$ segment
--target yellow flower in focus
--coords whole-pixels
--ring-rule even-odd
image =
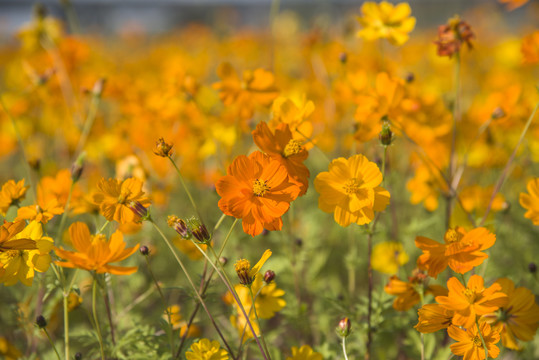
[[[283,309],[287,302],[281,297],[285,295],[285,290],[279,289],[274,281],[269,284],[264,285],[262,274],[258,273],[256,276],[254,281],[251,286],[251,290],[256,297],[255,300],[255,309],[259,318],[264,319],[269,319],[275,316],[275,313]],[[240,285],[236,285],[235,288],[237,294],[247,314],[251,311],[252,303],[251,293],[247,287]],[[240,312],[239,307],[237,312]]]
[[[316,352],[308,345],[304,345],[299,348],[299,349],[296,347],[292,347],[292,355],[291,357],[287,357],[286,360],[322,360],[323,358],[321,354]]]
[[[245,285],[251,285],[255,279],[256,274],[260,271],[261,268],[270,256],[271,256],[272,252],[268,248],[263,254],[261,258],[252,269],[250,263],[247,259],[241,259],[236,262],[234,266],[237,274],[240,280],[240,284]]]
[[[68,261],[55,261],[57,265],[69,268],[77,268],[100,273],[107,273],[119,275],[128,275],[134,273],[138,267],[125,267],[109,265],[109,263],[122,261],[134,253],[138,248],[138,244],[131,248],[125,248],[126,244],[123,240],[123,236],[121,232],[117,230],[108,241],[104,235],[100,234],[92,236],[86,224],[81,222],[75,222],[69,227],[69,232],[72,243],[77,252],[64,250],[63,248],[54,248],[57,256]]]
[[[382,242],[374,246],[371,259],[372,268],[382,273],[389,274],[397,274],[399,267],[407,263],[409,258],[400,242]]]
[[[190,350],[185,353],[186,360],[228,360],[229,358],[228,354],[226,350],[220,348],[220,343],[214,340],[210,342],[210,340],[204,338],[194,343],[190,346]]]
[[[368,224],[373,220],[375,211],[383,211],[389,203],[390,195],[388,191],[380,186],[382,180],[382,174],[375,163],[370,161],[364,156],[359,154],[346,159],[341,157],[332,161],[329,166],[329,172],[321,172],[314,181],[314,185],[319,195],[319,208],[323,211],[329,213],[333,212],[335,221],[340,225],[345,227],[353,223],[360,225]]]
[[[42,225],[38,222],[32,221],[20,232],[13,237],[13,239],[35,240],[35,250],[11,250],[0,253],[0,265],[4,271],[0,278],[0,282],[7,286],[14,285],[19,281],[27,286],[31,285],[34,277],[35,271],[44,272],[48,269],[52,258],[49,254],[54,245],[53,240],[49,237],[43,237]]]
[[[13,250],[32,250],[37,248],[35,240],[29,239],[22,239],[16,236],[19,233],[25,228],[26,222],[22,221],[16,222],[5,222],[1,225],[0,230],[0,253]]]
[[[139,217],[130,209],[129,204],[132,202],[139,202],[142,206],[147,207],[151,204],[148,197],[144,196],[142,189],[143,183],[136,178],[129,178],[123,181],[112,179],[107,180],[103,179],[97,184],[98,191],[92,195],[92,199],[94,203],[100,207],[100,211],[107,220],[111,221],[115,220],[121,224],[123,224],[137,221]]]
[[[527,187],[528,193],[520,193],[519,199],[520,205],[526,209],[527,211],[524,216],[532,221],[534,225],[539,225],[539,177],[531,180],[527,183]]]
[[[30,186],[24,186],[25,179],[23,179],[16,183],[14,180],[10,180],[3,184],[2,188],[0,192],[0,213],[4,216],[11,205],[16,205],[24,199],[27,190]]]
[[[366,2],[362,5],[361,10],[363,16],[357,19],[364,28],[358,32],[358,36],[368,41],[372,41],[381,38],[387,39],[392,44],[398,46],[403,45],[409,38],[408,34],[414,29],[416,21],[415,17],[411,17],[411,9],[408,3],[400,3],[396,5],[385,1],[379,3],[373,2]]]

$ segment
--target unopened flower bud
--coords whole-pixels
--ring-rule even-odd
[[[303,246],[303,240],[300,238],[296,238],[295,241],[295,245],[300,248],[301,247]]]
[[[211,240],[211,236],[208,231],[205,225],[195,218],[188,219],[189,229],[198,242],[203,243],[207,243]]]
[[[183,239],[188,239],[191,237],[191,233],[185,221],[173,215],[169,215],[168,218],[167,222],[169,226],[173,228]]]
[[[47,326],[47,322],[45,318],[41,315],[40,315],[36,317],[36,319],[35,324],[41,329],[45,328]]]
[[[92,95],[96,97],[101,97],[104,87],[106,80],[103,78],[101,78],[96,81],[92,90]]]
[[[75,357],[75,360],[82,360],[82,354],[83,353],[77,352],[74,357]]]
[[[347,53],[344,52],[339,55],[339,59],[342,64],[345,64],[347,61]]]
[[[387,146],[391,145],[393,136],[393,134],[388,123],[384,122],[382,126],[382,130],[379,134],[379,139],[381,143],[383,146]]]
[[[83,151],[79,156],[76,161],[72,164],[71,169],[71,178],[74,183],[78,181],[80,178],[82,174],[83,170],[84,160],[86,155]]]
[[[228,258],[221,256],[219,259],[220,263],[224,266],[228,263]]]
[[[172,150],[173,144],[169,144],[164,141],[164,138],[161,137],[156,143],[155,147],[153,150],[154,154],[161,157],[169,157],[171,156],[173,152]]]
[[[239,259],[235,264],[235,270],[239,279],[240,284],[245,285],[251,285],[255,278],[250,276],[249,273],[251,269],[250,263],[248,260],[244,259]]]
[[[139,202],[137,201],[132,201],[130,202],[129,202],[128,206],[142,221],[150,219],[150,215],[147,208]]]
[[[264,281],[267,285],[268,284],[274,280],[275,276],[275,272],[271,270],[267,270],[264,275]]]
[[[499,119],[505,116],[506,115],[504,111],[501,107],[496,107],[493,111],[491,115],[492,119]]]
[[[150,252],[148,247],[144,245],[139,248],[140,253],[145,256],[149,255],[149,251]]]
[[[535,274],[537,270],[537,265],[533,262],[528,265],[528,270],[531,272],[529,273]]]
[[[350,318],[345,317],[340,320],[336,330],[339,336],[343,337],[347,337],[350,333],[351,329],[351,323],[349,319]]]
[[[409,83],[413,82],[415,79],[415,77],[414,73],[410,72],[406,75],[405,80],[408,84]]]

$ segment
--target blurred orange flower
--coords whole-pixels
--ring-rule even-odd
[[[50,195],[44,195],[40,192],[38,192],[36,205],[31,205],[19,208],[17,212],[17,216],[15,220],[16,221],[26,220],[30,221],[34,220],[41,223],[46,224],[50,220],[56,215],[61,215],[64,211],[64,206],[62,206],[54,196]]]
[[[5,215],[7,211],[11,205],[15,205],[24,199],[27,190],[30,186],[24,186],[25,179],[23,179],[15,183],[15,180],[9,180],[3,184],[0,193],[0,214]]]
[[[291,202],[296,199],[300,191],[298,186],[290,181],[286,168],[277,161],[259,151],[255,151],[247,157],[243,155],[237,156],[227,170],[227,175],[220,178],[216,184],[216,189],[221,198],[218,204],[224,214],[241,219],[244,232],[253,236],[260,234],[263,230],[280,230],[282,226],[281,216],[288,211]]]
[[[527,184],[528,193],[520,193],[519,201],[521,206],[525,208],[527,211],[524,216],[532,221],[534,225],[539,225],[539,177],[530,180]]]
[[[524,63],[529,64],[535,64],[539,62],[539,31],[536,31],[524,37],[522,41],[521,50],[523,57]]]
[[[458,273],[463,274],[469,271],[474,267],[479,265],[489,256],[482,252],[495,244],[496,237],[485,228],[476,228],[467,233],[461,226],[454,229],[449,229],[444,236],[444,243],[442,244],[428,238],[419,236],[414,240],[417,247],[424,251],[417,260],[417,264],[420,269],[428,271],[428,275],[435,278],[448,266],[454,271]]]
[[[119,275],[128,275],[136,272],[137,267],[125,267],[109,265],[109,263],[122,261],[134,253],[138,248],[138,244],[131,248],[125,248],[126,244],[123,240],[123,234],[119,231],[114,232],[108,241],[103,234],[91,235],[87,225],[81,222],[75,222],[70,226],[69,231],[71,241],[77,252],[64,250],[63,248],[54,248],[57,256],[68,261],[55,261],[57,265],[69,268],[78,268],[99,273],[107,273]]]
[[[426,275],[420,272],[416,272],[413,276],[409,277],[408,282],[402,281],[395,275],[391,276],[388,283],[384,288],[384,291],[388,294],[397,296],[393,303],[393,308],[398,311],[407,311],[415,305],[419,303],[421,299],[420,292],[424,294],[431,294],[435,296],[448,295],[448,290],[439,285],[428,285]]]

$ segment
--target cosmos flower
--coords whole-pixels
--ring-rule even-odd
[[[489,358],[497,358],[500,352],[499,348],[495,345],[500,341],[500,334],[489,326],[487,323],[482,323],[479,328],[481,335],[478,333],[478,327],[474,325],[464,330],[453,325],[448,328],[448,332],[449,336],[458,342],[449,346],[453,354],[463,356],[463,360],[485,360],[485,351],[480,336],[482,335],[484,341],[488,351]]]
[[[291,357],[287,357],[286,360],[321,360],[323,359],[322,354],[316,352],[308,345],[304,345],[299,348],[295,347],[292,347],[292,355]]]
[[[527,211],[524,216],[532,221],[534,225],[539,225],[539,178],[534,178],[527,183],[527,187],[528,193],[520,193],[519,201],[521,206],[525,208]]]
[[[23,179],[17,182],[13,180],[9,180],[3,184],[0,193],[0,214],[5,215],[7,211],[11,205],[15,205],[24,199],[27,190],[30,186],[24,186],[25,180]]]
[[[435,332],[442,329],[448,328],[452,324],[452,320],[454,312],[445,308],[438,304],[425,304],[418,311],[418,323],[414,327],[416,330],[422,333],[430,333]]]
[[[196,342],[191,345],[190,350],[185,353],[186,360],[228,360],[229,358],[228,353],[223,348],[222,350],[218,341],[211,341],[205,338],[203,338]]]

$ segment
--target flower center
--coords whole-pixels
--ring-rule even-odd
[[[131,195],[131,191],[129,190],[122,190],[122,191],[119,197],[118,198],[118,203],[124,205],[127,201],[128,197]]]
[[[285,147],[283,152],[283,156],[287,158],[293,155],[297,154],[303,149],[300,141],[297,140],[291,139]]]
[[[345,183],[343,187],[344,191],[348,194],[353,194],[358,193],[362,184],[362,181],[357,179],[358,178],[352,178]]]
[[[267,180],[262,181],[258,179],[257,178],[254,182],[253,187],[253,194],[256,196],[261,197],[265,195],[268,190],[270,190],[270,188],[267,184]]]
[[[241,284],[246,285],[251,284],[253,280],[249,275],[250,270],[251,268],[250,263],[248,260],[244,259],[240,259],[235,263],[234,267],[239,279]]]
[[[92,243],[105,242],[107,241],[106,236],[102,234],[96,234],[98,235],[94,235],[92,239]]]
[[[478,295],[474,289],[466,288],[463,292],[463,294],[466,298],[470,304],[473,304],[479,296]]]
[[[483,346],[481,339],[479,335],[475,335],[473,339],[474,346],[482,348]]]
[[[5,254],[8,259],[12,259],[18,256],[23,256],[23,250],[8,250],[10,251],[6,251]]]
[[[448,229],[446,233],[445,234],[444,238],[447,243],[451,243],[458,242],[463,238],[463,235],[455,230],[456,229]]]

